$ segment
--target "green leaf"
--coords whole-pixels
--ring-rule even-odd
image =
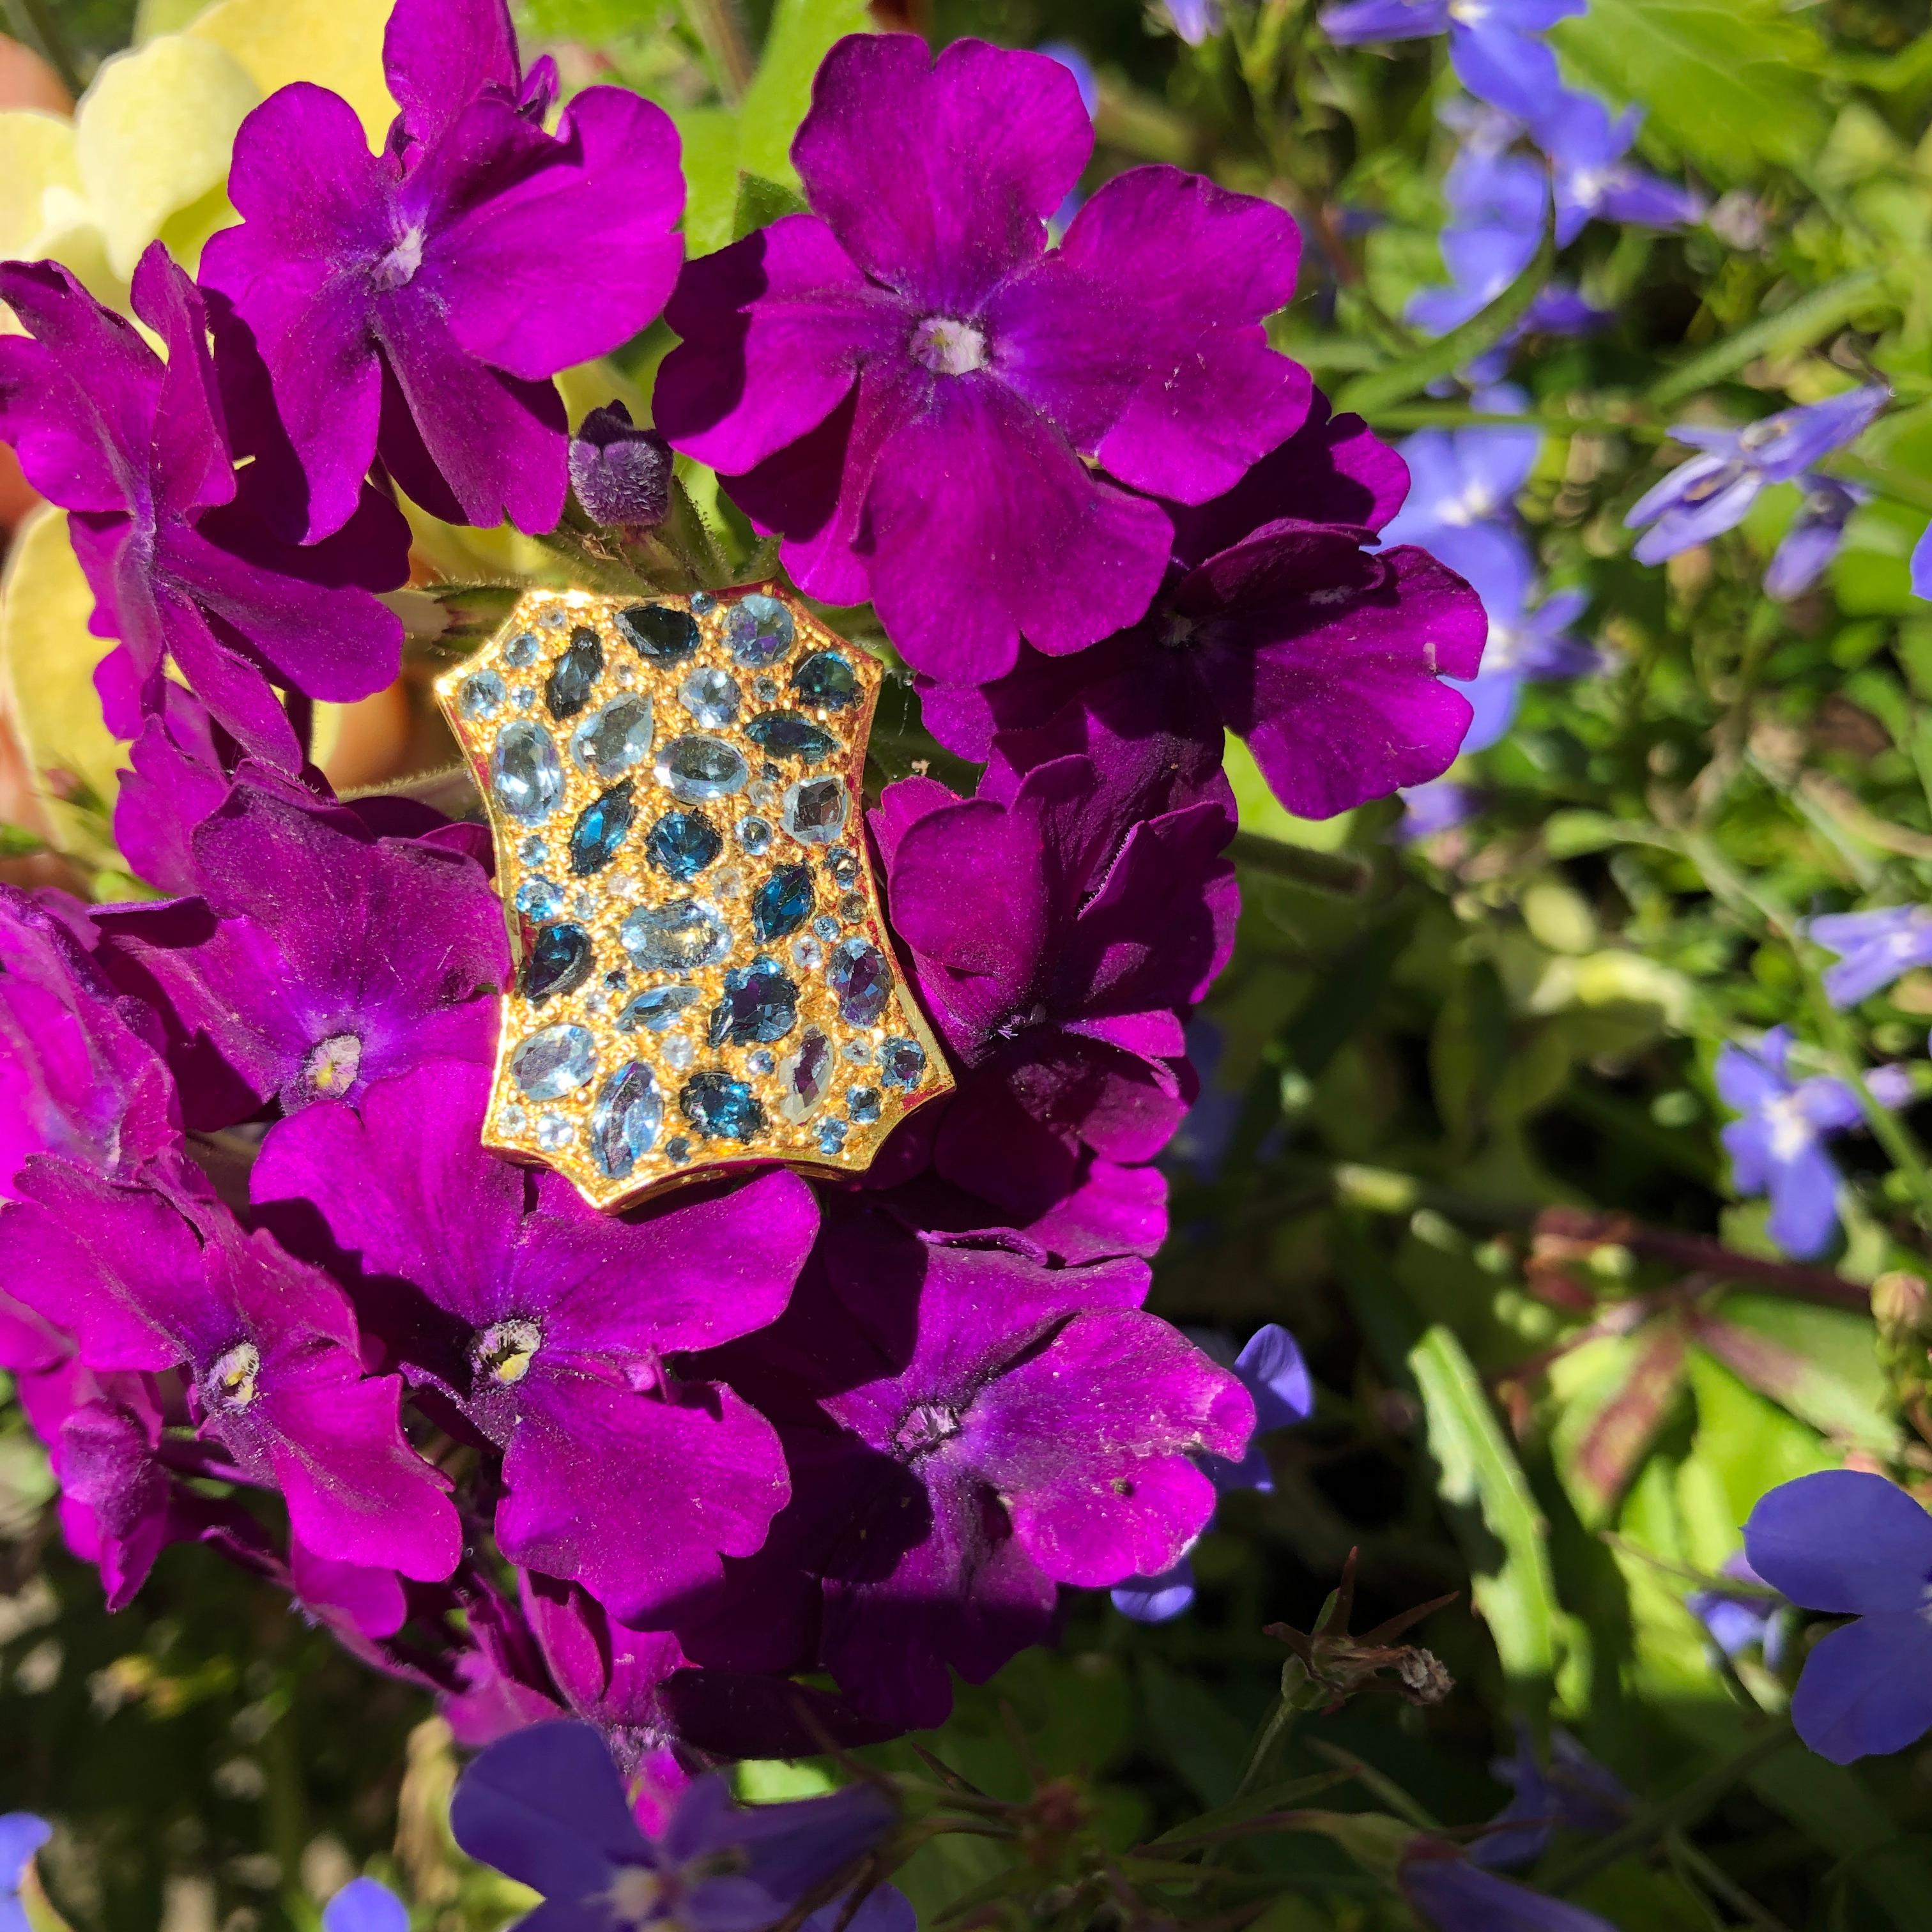
[[[1874,1348],[1873,1326],[1868,1318],[1852,1312],[1766,1296],[1733,1294],[1723,1304],[1720,1318],[1700,1324],[1698,1340],[1730,1369],[1791,1414],[1836,1441],[1888,1455],[1898,1447],[1898,1427],[1886,1412],[1887,1384]]]
[[[1762,316],[1671,370],[1651,387],[1649,400],[1661,407],[1672,404],[1736,372],[1762,355],[1786,356],[1811,346],[1872,302],[1885,280],[1881,270],[1858,269],[1801,296],[1768,315]]]
[[[739,190],[736,119],[728,111],[715,106],[682,110],[674,116],[681,142],[687,194],[683,223],[688,256],[694,256],[712,252],[731,242]]]
[[[864,0],[777,0],[758,66],[741,103],[738,163],[746,171],[790,187],[799,182],[788,154],[792,140],[810,104],[812,80],[826,52],[841,38],[868,30],[871,22]]]
[[[742,170],[737,175],[735,207],[732,224],[732,239],[740,239],[789,214],[801,211],[806,204],[793,188]]]

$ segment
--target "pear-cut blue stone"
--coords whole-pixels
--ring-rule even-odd
[[[534,1004],[549,998],[574,990],[588,976],[594,962],[594,950],[590,933],[583,926],[572,922],[561,922],[541,926],[536,934],[523,965],[521,992]]]
[[[646,854],[651,864],[681,883],[693,878],[718,856],[724,845],[722,835],[700,812],[667,813],[654,824],[646,840]]]
[[[572,632],[571,643],[549,675],[544,686],[545,701],[552,716],[560,722],[583,710],[602,673],[604,662],[602,644],[596,631],[580,626]]]
[[[842,709],[854,702],[860,694],[860,682],[850,661],[838,652],[826,650],[815,652],[805,658],[794,672],[791,686],[804,702],[827,709]]]
[[[811,914],[814,904],[814,884],[810,868],[802,864],[778,866],[752,897],[751,911],[754,932],[759,940],[769,942],[796,932]]]
[[[750,774],[744,754],[728,740],[700,734],[688,734],[673,740],[662,748],[653,767],[658,780],[681,802],[695,803],[716,800],[737,792],[746,784]]]
[[[600,1172],[612,1179],[624,1179],[655,1143],[662,1122],[663,1101],[650,1068],[633,1060],[622,1066],[607,1079],[592,1108],[590,1124],[590,1150]]]
[[[652,736],[652,706],[648,696],[624,692],[602,705],[573,733],[571,741],[572,754],[579,765],[604,782],[614,779],[647,756]]]
[[[568,868],[572,876],[586,877],[601,871],[610,862],[632,827],[635,814],[633,782],[626,778],[605,791],[580,812],[571,832],[568,847]]]
[[[843,941],[834,949],[827,976],[838,1000],[841,1016],[848,1024],[866,1027],[874,1023],[884,1010],[893,985],[892,971],[880,950],[865,939],[855,938]]]
[[[704,996],[698,988],[683,984],[650,988],[633,996],[618,1014],[614,1024],[620,1030],[634,1031],[640,1028],[659,1033],[668,1030],[689,1008],[698,1003]]]
[[[640,604],[620,611],[614,621],[617,629],[645,661],[656,664],[670,664],[689,655],[697,648],[700,635],[698,625],[688,613],[663,604]]]
[[[793,618],[783,604],[768,595],[754,592],[742,598],[732,608],[726,621],[726,640],[736,661],[742,666],[761,668],[776,662],[792,649],[796,631]]]
[[[511,1058],[510,1071],[513,1082],[530,1100],[544,1101],[560,1098],[586,1084],[595,1075],[596,1060],[596,1041],[589,1030],[575,1024],[560,1024],[544,1028],[523,1041]]]
[[[755,716],[745,727],[746,735],[772,756],[795,758],[807,764],[820,762],[836,750],[838,741],[832,734],[796,711],[776,711]]]
[[[784,1037],[796,1022],[798,988],[774,959],[761,956],[748,966],[728,970],[724,976],[723,996],[712,1010],[707,1037],[712,1047],[770,1043]]]
[[[533,825],[547,818],[562,799],[564,784],[562,764],[555,744],[547,731],[531,721],[524,720],[508,724],[497,736],[492,755],[492,787],[503,810],[520,823]]]
[[[634,964],[640,971],[686,974],[722,961],[730,948],[730,934],[715,907],[687,897],[632,912],[622,922],[619,936]]]
[[[690,1125],[704,1137],[748,1142],[765,1130],[766,1118],[761,1105],[748,1084],[721,1072],[709,1072],[694,1075],[686,1083],[680,1094],[680,1108]]]

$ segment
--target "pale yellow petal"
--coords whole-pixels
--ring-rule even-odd
[[[313,82],[344,96],[357,111],[374,146],[380,146],[395,111],[384,79],[382,62],[382,38],[392,0],[220,0],[190,23],[186,32],[223,46],[248,70],[265,95],[298,80]]]
[[[51,228],[63,226],[62,195],[76,202],[82,191],[72,123],[63,117],[34,110],[0,111],[0,260],[38,259],[40,240]]]
[[[200,202],[225,182],[234,135],[244,116],[262,98],[260,88],[232,55],[212,40],[181,34],[165,34],[106,62],[79,105],[76,118],[76,148],[80,178],[106,237],[108,260],[118,275],[130,277],[140,255],[171,216]]]

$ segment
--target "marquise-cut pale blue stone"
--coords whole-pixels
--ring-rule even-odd
[[[672,740],[660,752],[654,768],[658,781],[682,803],[701,802],[728,796],[743,788],[750,776],[744,755],[727,740],[692,734]]]
[[[694,1075],[680,1092],[680,1107],[686,1120],[706,1138],[749,1141],[764,1131],[766,1124],[763,1107],[748,1084],[720,1072],[710,1072]]]
[[[679,686],[678,698],[698,724],[713,729],[728,725],[736,717],[742,698],[736,682],[722,668],[704,666],[691,672]]]
[[[716,908],[688,897],[632,912],[622,923],[619,937],[639,970],[683,974],[701,969],[723,958],[730,947],[730,933]]]
[[[646,842],[646,855],[653,866],[680,882],[688,882],[716,859],[723,848],[722,836],[701,812],[670,812],[660,818],[652,827]]]
[[[604,781],[613,780],[642,760],[649,754],[652,736],[652,706],[648,696],[625,692],[604,704],[572,734],[571,753],[579,766]]]
[[[521,824],[536,824],[548,818],[562,800],[564,789],[563,768],[554,742],[543,727],[523,719],[507,724],[498,735],[492,755],[492,787],[504,811]]]
[[[663,1101],[650,1068],[633,1060],[622,1066],[607,1079],[592,1108],[590,1124],[591,1151],[598,1168],[608,1178],[622,1180],[654,1144],[662,1122]]]
[[[634,995],[620,1012],[614,1023],[620,1030],[634,1031],[640,1028],[659,1034],[666,1031],[676,1024],[682,1014],[700,1001],[703,995],[698,988],[682,984],[651,988]]]
[[[795,758],[806,764],[820,763],[836,750],[838,741],[832,734],[796,711],[774,711],[755,716],[745,726],[746,735],[771,756]]]
[[[796,932],[810,914],[814,904],[814,886],[810,868],[800,864],[777,867],[753,896],[751,909],[754,935],[761,941],[770,941]]]
[[[596,1041],[591,1032],[581,1026],[566,1023],[549,1026],[527,1037],[514,1051],[510,1064],[511,1077],[520,1090],[532,1101],[546,1101],[562,1097],[586,1084],[595,1075],[596,1060]]]
[[[748,966],[727,971],[724,979],[723,996],[712,1009],[709,1026],[708,1042],[714,1048],[727,1045],[745,1046],[776,1042],[790,1031],[797,1019],[798,988],[772,958],[761,956]]]
[[[783,796],[782,816],[785,830],[798,842],[808,844],[830,844],[837,839],[845,826],[848,796],[844,781],[836,776],[802,780],[789,787]]]
[[[841,1016],[848,1024],[866,1027],[873,1024],[884,1011],[893,985],[891,969],[879,949],[861,938],[844,940],[834,950],[827,976],[838,1000]]]
[[[626,778],[608,790],[580,812],[573,827],[568,842],[568,866],[572,875],[581,878],[591,876],[606,868],[621,847],[634,820],[635,810],[633,782]]]
[[[854,702],[860,694],[860,682],[851,662],[840,652],[825,650],[808,656],[795,668],[791,681],[793,687],[805,702],[827,709],[842,709]]]
[[[799,1124],[808,1119],[823,1103],[829,1093],[835,1058],[832,1044],[825,1033],[816,1028],[808,1028],[800,1038],[797,1048],[780,1061],[777,1073],[780,1088],[779,1111],[787,1120]]]
[[[734,606],[725,622],[726,640],[736,662],[749,668],[763,668],[775,663],[791,650],[795,635],[794,620],[783,604],[766,594],[754,592],[744,596]]]

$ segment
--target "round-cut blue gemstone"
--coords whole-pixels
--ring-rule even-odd
[[[595,630],[580,626],[573,631],[570,644],[551,671],[544,685],[545,701],[552,716],[560,722],[584,710],[602,672],[604,662],[602,644]]]
[[[805,764],[816,764],[830,756],[838,746],[833,735],[797,712],[781,710],[760,714],[750,720],[745,727],[746,735],[772,756],[795,758]]]
[[[579,766],[602,781],[613,780],[642,760],[649,753],[652,735],[652,706],[649,697],[628,692],[608,700],[574,730],[570,740],[572,755]]]
[[[632,912],[622,922],[619,937],[638,970],[647,972],[688,973],[722,961],[730,948],[730,933],[716,908],[687,897]]]
[[[717,667],[701,667],[690,672],[679,686],[678,697],[694,721],[701,726],[713,729],[730,724],[738,714],[742,698],[737,685],[729,673]]]
[[[554,882],[540,875],[527,878],[518,890],[515,898],[516,908],[527,917],[538,921],[550,920],[561,909],[562,900],[560,890]]]
[[[632,1060],[622,1066],[607,1079],[592,1108],[590,1121],[590,1150],[599,1170],[613,1180],[625,1178],[655,1143],[662,1122],[663,1102],[651,1070],[640,1061]]]
[[[661,604],[639,604],[620,611],[614,621],[619,632],[644,660],[654,664],[671,663],[690,655],[697,648],[700,634],[697,622],[688,613]]]
[[[784,794],[782,818],[785,830],[796,840],[807,844],[830,844],[838,838],[845,826],[848,808],[848,794],[844,780],[835,776],[802,780],[790,786]]]
[[[863,1027],[873,1024],[884,1011],[893,984],[890,968],[879,949],[861,938],[843,940],[834,950],[827,976],[838,1000],[841,1017],[849,1024]]]
[[[493,716],[501,707],[507,694],[502,678],[494,670],[477,672],[464,680],[459,691],[459,705],[465,716],[472,718],[485,718]]]
[[[860,688],[856,673],[850,660],[838,651],[821,650],[807,656],[795,669],[790,682],[802,701],[827,709],[842,709],[856,701]]]
[[[524,719],[508,724],[497,736],[491,758],[491,784],[501,807],[513,818],[523,824],[534,824],[547,818],[562,800],[564,788],[562,766],[554,742],[544,728]]]
[[[686,1010],[699,1002],[703,996],[698,988],[684,984],[650,988],[634,995],[620,1012],[614,1023],[619,1030],[629,1031],[642,1028],[659,1034],[669,1030]]]
[[[540,641],[534,632],[527,630],[519,633],[507,643],[503,653],[506,662],[518,669],[526,668],[537,662],[541,650]]]
[[[581,1026],[566,1023],[544,1028],[524,1040],[512,1054],[510,1066],[511,1078],[522,1092],[532,1101],[546,1101],[562,1097],[586,1084],[595,1075],[596,1060],[596,1040],[590,1031]]]
[[[844,1120],[832,1119],[822,1123],[818,1130],[818,1142],[821,1151],[829,1156],[836,1156],[842,1151],[848,1130],[848,1124]]]
[[[740,844],[748,855],[754,857],[761,856],[770,848],[773,836],[772,829],[766,820],[753,814],[740,819],[736,830]]]
[[[859,878],[859,866],[856,856],[848,849],[838,846],[825,854],[823,863],[835,883],[842,888],[850,888]]]
[[[646,853],[650,863],[675,880],[688,882],[718,857],[724,844],[722,836],[702,813],[675,812],[662,815],[652,826],[646,841]]]
[[[810,868],[802,865],[788,865],[776,867],[752,896],[751,910],[754,932],[760,941],[770,941],[796,932],[810,914],[814,904],[814,886]]]
[[[724,974],[723,996],[712,1010],[707,1039],[712,1047],[770,1043],[784,1037],[796,1022],[798,988],[773,958],[761,956],[748,966],[729,970]]]
[[[748,1084],[721,1072],[708,1072],[696,1074],[686,1082],[679,1096],[680,1110],[693,1129],[706,1138],[748,1142],[764,1132],[766,1124],[763,1107]]]
[[[595,960],[591,934],[582,926],[569,922],[542,926],[536,934],[523,964],[520,991],[533,1004],[540,1004],[548,998],[573,991],[588,977]]]
[[[793,618],[783,604],[768,595],[755,592],[742,597],[733,608],[726,621],[725,638],[736,662],[747,667],[761,668],[772,664],[789,652],[794,642],[795,628]]]
[[[603,793],[580,812],[572,830],[568,842],[568,868],[573,877],[589,877],[606,867],[621,847],[634,820],[635,810],[633,782],[626,778]]]
[[[908,1091],[919,1086],[926,1067],[926,1054],[919,1043],[908,1038],[895,1037],[886,1040],[879,1048],[878,1058],[880,1077],[887,1085]]]
[[[744,788],[750,774],[743,753],[727,740],[699,734],[689,734],[673,740],[661,750],[654,767],[658,780],[682,803],[703,802],[728,796]]]
[[[868,1087],[854,1087],[848,1090],[847,1096],[848,1112],[854,1121],[863,1124],[876,1122],[880,1117],[881,1106],[880,1096],[877,1089]]]

